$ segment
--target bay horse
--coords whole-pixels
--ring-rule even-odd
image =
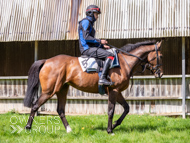
[[[41,60],[34,62],[29,71],[28,80],[28,85],[26,95],[24,101],[24,105],[31,108],[31,112],[25,129],[31,129],[31,128],[35,113],[39,108],[43,104],[54,95],[56,94],[57,98],[57,111],[60,117],[67,132],[72,131],[66,119],[65,114],[65,108],[68,90],[70,86],[82,91],[92,93],[98,93],[98,83],[99,77],[97,72],[89,73],[83,72],[81,68],[77,57],[74,57],[66,55],[59,55],[49,59]],[[126,54],[124,49],[118,53],[118,57],[120,65],[120,68],[114,68],[109,70],[109,75],[114,84],[113,86],[106,87],[106,92],[108,95],[108,123],[107,132],[112,133],[114,128],[121,124],[121,123],[125,117],[129,112],[129,106],[124,98],[121,93],[124,90],[128,88],[129,84],[130,77],[135,70],[135,68],[143,62],[146,62],[146,67],[150,69],[155,75],[155,77],[161,77],[163,74],[162,65],[162,55],[160,50],[161,42],[157,42],[156,44],[147,45],[143,45],[136,48],[129,52],[131,55]],[[117,101],[124,109],[124,111],[118,120],[112,125],[112,120],[114,115],[115,105]],[[42,90],[41,95],[37,100],[38,87],[40,83]]]

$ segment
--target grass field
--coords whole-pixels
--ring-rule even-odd
[[[107,127],[107,115],[98,115],[76,116],[67,116],[67,119],[72,129],[72,132],[67,134],[65,129],[63,125],[58,116],[39,116],[35,118],[31,131],[24,130],[24,126],[25,126],[29,115],[22,115],[10,112],[10,113],[0,115],[0,142],[4,143],[7,142],[22,142],[20,143],[29,142],[42,143],[55,142],[59,143],[64,142],[71,143],[75,142],[80,143],[88,143],[93,142],[99,143],[112,142],[117,143],[121,142],[125,143],[130,142],[142,142],[151,143],[155,142],[174,143],[186,143],[190,142],[190,119],[172,118],[159,116],[141,115],[128,115],[125,119],[121,125],[114,130],[115,135],[108,135],[106,131]],[[116,120],[120,115],[115,115],[113,120]]]

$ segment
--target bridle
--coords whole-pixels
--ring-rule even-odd
[[[155,73],[159,75],[160,75],[161,71],[160,67],[163,65],[159,63],[159,59],[163,56],[159,56],[158,54],[158,50],[159,51],[156,44],[155,45],[156,57],[153,57],[149,62],[146,62],[147,66],[146,65],[146,69],[148,69],[153,73],[151,74],[155,74]],[[153,66],[149,63],[154,60],[155,60],[155,58],[157,59],[157,63],[156,66]]]
[[[126,63],[132,72],[132,69],[125,58],[122,54],[123,53],[128,54],[126,55],[132,56],[137,58],[141,61],[142,71],[138,72],[141,73],[142,73],[147,69],[149,70],[153,73],[151,74],[155,74],[155,73],[159,75],[160,75],[161,71],[160,67],[163,65],[159,63],[159,58],[162,57],[158,55],[158,51],[159,51],[156,44],[155,45],[156,57],[153,57],[148,63],[148,60],[147,59],[143,59],[137,56],[125,51],[114,46],[109,44],[106,44],[109,46],[116,49],[122,56]],[[156,58],[157,58],[157,62],[156,66],[153,66],[149,63],[155,59]]]

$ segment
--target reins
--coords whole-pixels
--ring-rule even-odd
[[[125,61],[132,72],[132,69],[129,65],[127,61],[121,52],[122,52],[130,56],[136,57],[137,58],[142,62],[144,62],[146,63],[143,65],[141,65],[143,68],[141,72],[139,73],[142,73],[148,68],[146,67],[151,65],[146,62],[144,61],[146,60],[144,60],[141,58],[137,56],[125,51],[114,46],[109,44],[106,44],[109,46],[116,49],[118,52],[119,50],[119,52],[122,56]],[[159,70],[157,68],[161,66],[161,64],[159,64],[159,57],[161,56],[158,56],[158,49],[156,44],[155,43],[155,48],[157,61],[157,65],[154,67],[150,66],[152,67],[152,70]],[[149,60],[151,61],[155,59],[154,57],[153,59]]]
[[[119,50],[119,52],[122,56],[125,61],[132,72],[132,69],[125,58],[121,52],[122,52],[130,56],[136,57],[137,58],[142,62],[143,62],[145,61],[141,58],[137,56],[125,51],[114,46],[109,44],[106,44],[109,46],[116,49],[118,52]],[[146,69],[141,70],[144,72],[145,70]],[[134,76],[132,75],[131,75],[132,77]]]
[[[114,46],[109,44],[105,44],[111,47],[116,49],[116,50],[120,51],[129,55],[137,58],[141,61],[143,61],[143,59],[137,56],[125,51]]]

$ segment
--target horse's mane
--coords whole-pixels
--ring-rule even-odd
[[[139,42],[134,44],[127,44],[120,48],[121,49],[127,52],[129,52],[141,46],[146,45],[151,45],[155,44],[156,41],[154,40],[150,41]]]

